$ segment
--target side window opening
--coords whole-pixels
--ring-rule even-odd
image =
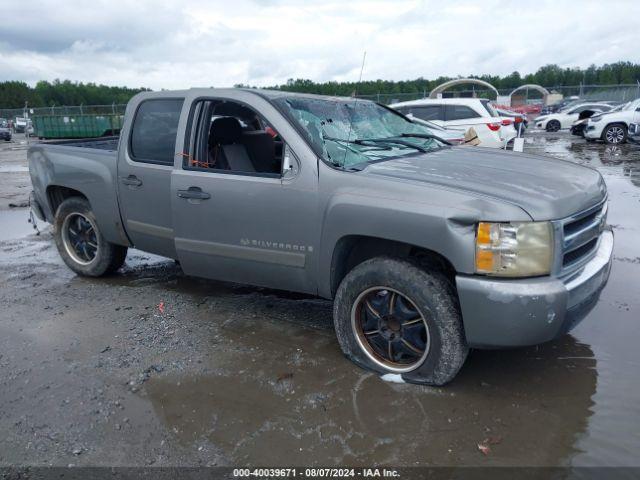
[[[195,119],[197,126],[193,141],[192,153],[184,161],[184,168],[229,173],[276,177],[281,177],[284,143],[277,131],[260,115],[251,108],[237,102],[236,101],[202,101],[195,108],[196,115]]]
[[[442,110],[440,105],[433,105],[429,106],[422,106],[410,107],[410,112],[416,117],[420,119],[428,121],[437,120],[444,120],[442,114]]]
[[[130,155],[133,160],[138,162],[170,165],[174,165],[175,146],[179,120],[184,99],[162,99],[143,100],[137,109],[132,127],[130,141]]]
[[[458,120],[462,120],[472,118],[477,118],[481,116],[478,113],[472,109],[466,106],[462,105],[446,105],[446,112],[445,116],[447,121]]]

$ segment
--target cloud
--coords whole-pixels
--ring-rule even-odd
[[[640,1],[613,0],[604,5],[597,1],[574,2],[485,0],[479,9],[477,2],[450,2],[405,0],[389,1],[283,0],[255,1],[248,0],[222,1],[188,0],[180,2],[142,0],[134,2],[69,0],[62,3],[47,1],[31,2],[29,9],[17,2],[5,3],[0,28],[0,80],[24,80],[33,85],[38,80],[66,79],[109,84],[173,89],[195,86],[230,86],[237,83],[266,86],[285,82],[289,78],[309,78],[317,81],[358,79],[363,51],[368,51],[363,79],[400,79],[476,74],[508,74],[515,70],[525,74],[547,63],[582,67],[621,60],[640,61],[636,32],[640,9]],[[611,22],[609,11],[626,12]]]

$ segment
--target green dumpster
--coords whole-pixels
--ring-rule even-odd
[[[32,118],[34,130],[36,136],[43,139],[60,138],[86,138],[99,137],[111,135],[118,135],[122,127],[124,115],[120,114],[106,114],[102,115],[81,114],[77,115],[37,115]]]

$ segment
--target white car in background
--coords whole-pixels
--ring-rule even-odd
[[[454,145],[459,145],[465,143],[465,139],[464,137],[466,130],[464,129],[446,128],[435,124],[429,121],[423,120],[416,117],[410,113],[406,116],[412,121],[422,125],[429,129],[432,134]]]
[[[558,112],[540,116],[534,119],[534,124],[536,128],[543,129],[549,132],[555,132],[561,129],[569,129],[575,121],[579,119],[580,113],[586,110],[591,110],[596,114],[606,112],[612,109],[615,105],[604,103],[593,102],[589,103],[586,102],[572,105]]]
[[[508,142],[518,135],[513,125],[513,118],[500,117],[491,105],[488,100],[473,98],[446,98],[444,99],[423,99],[392,104],[391,107],[408,116],[431,122],[441,127],[462,129],[466,132],[472,126],[478,137],[480,147],[505,148]]]
[[[631,140],[635,142],[640,143],[640,123],[631,123],[628,128],[628,136],[629,140]]]
[[[590,118],[584,131],[584,137],[589,141],[600,139],[609,144],[615,144],[624,143],[627,138],[628,130],[630,123],[640,123],[640,98],[628,103],[623,109],[617,111],[595,115]]]

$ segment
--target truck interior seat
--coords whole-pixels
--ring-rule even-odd
[[[240,141],[246,148],[250,158],[256,171],[262,173],[280,173],[282,165],[276,164],[275,143],[272,136],[263,130],[255,130],[253,131],[244,131]]]
[[[231,117],[221,117],[215,119],[211,124],[209,132],[209,146],[210,162],[216,169],[225,169],[242,172],[256,172],[245,145],[241,144],[242,128],[239,121],[235,118]]]

